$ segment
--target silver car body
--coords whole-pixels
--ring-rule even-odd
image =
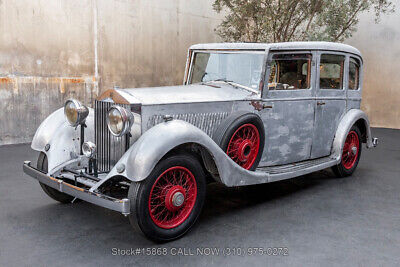
[[[155,166],[167,153],[181,146],[189,147],[201,155],[205,166],[215,180],[229,186],[238,186],[270,182],[295,177],[336,165],[340,162],[346,135],[355,123],[359,126],[367,147],[372,147],[375,143],[371,135],[369,122],[366,115],[360,108],[362,85],[362,57],[358,50],[348,45],[324,42],[295,42],[270,44],[230,43],[197,44],[189,48],[183,85],[150,88],[112,89],[103,94],[95,104],[94,109],[89,108],[89,116],[86,122],[85,141],[96,142],[100,171],[98,183],[79,181],[90,186],[90,192],[94,193],[109,179],[122,176],[134,182],[142,181],[149,175]],[[215,86],[190,83],[194,53],[205,51],[220,53],[260,53],[264,55],[264,62],[258,89],[239,87],[222,82]],[[262,120],[265,128],[265,145],[260,163],[255,171],[245,170],[231,160],[213,139],[213,134],[220,124],[231,114],[238,111],[257,114]],[[66,166],[77,170],[87,166],[88,159],[79,154],[79,130],[68,125],[63,113],[63,109],[59,109],[49,116],[39,127],[32,141],[32,149],[46,153],[49,166],[48,176],[59,177]],[[265,79],[271,70],[268,63],[274,53],[298,53],[305,52],[312,54],[311,78],[311,88],[307,90],[269,90]],[[319,61],[321,53],[331,53],[345,56],[344,90],[320,90],[318,81],[319,77]],[[125,139],[109,135],[105,123],[105,111],[114,103],[129,108],[135,115],[135,124],[132,128],[129,146],[124,146]],[[359,90],[347,90],[349,57],[358,58],[360,65]],[[129,212],[124,201],[123,213]]]

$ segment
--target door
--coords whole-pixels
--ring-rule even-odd
[[[346,109],[346,93],[345,86],[347,83],[347,66],[348,59],[344,53],[321,52],[317,54],[317,60],[316,99],[314,103],[315,107],[315,120],[311,158],[317,158],[330,155],[333,141],[338,124],[345,113]]]
[[[268,56],[267,75],[263,92],[263,108],[260,112],[265,128],[265,132],[266,140],[262,157],[259,166],[271,166],[297,162],[309,159],[311,151],[314,119],[314,103],[313,92],[315,72],[315,63],[312,52],[308,51],[301,52],[281,53],[272,53]]]

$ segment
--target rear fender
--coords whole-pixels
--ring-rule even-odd
[[[356,109],[350,109],[345,115],[340,122],[337,129],[334,139],[332,149],[331,157],[335,159],[339,162],[342,156],[343,148],[347,135],[351,128],[357,121],[361,120],[364,124],[366,132],[366,144],[367,148],[373,147],[372,137],[371,135],[370,124],[367,116],[362,110]]]

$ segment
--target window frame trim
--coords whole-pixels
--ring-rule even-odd
[[[268,91],[281,92],[293,92],[293,91],[297,92],[312,91],[313,87],[313,63],[315,58],[315,54],[310,50],[298,50],[292,51],[288,50],[284,51],[274,50],[276,51],[270,51],[266,62],[266,68],[264,82],[265,80],[263,91],[270,92]],[[279,55],[288,54],[310,54],[311,56],[310,65],[308,68],[310,72],[309,71],[310,81],[309,88],[297,89],[275,90],[270,90],[268,87],[268,82],[271,70],[270,66],[273,56],[279,54]]]
[[[193,69],[194,65],[193,65],[195,57],[197,53],[220,54],[257,54],[264,55],[264,58],[262,63],[261,76],[259,84],[257,89],[255,89],[248,87],[244,85],[238,84],[236,85],[241,85],[238,87],[241,87],[254,93],[255,93],[260,96],[262,95],[262,88],[260,88],[260,84],[264,83],[263,76],[264,75],[265,75],[266,62],[265,57],[266,59],[266,51],[264,50],[245,50],[247,49],[233,50],[225,49],[219,50],[207,50],[201,49],[199,50],[194,50],[190,51],[192,52],[190,60],[190,65],[188,68],[188,72],[187,79],[185,83],[185,85],[189,85],[193,84],[192,81]]]
[[[334,91],[339,92],[346,91],[348,86],[348,66],[349,58],[347,53],[342,52],[330,51],[320,50],[319,53],[318,57],[317,70],[317,76],[316,83],[317,91],[325,91],[329,92],[330,91]],[[342,81],[342,88],[321,88],[320,83],[320,71],[321,61],[322,55],[336,55],[343,56],[344,58],[343,64]]]
[[[348,56],[348,80],[346,89],[349,91],[354,92],[360,91],[361,89],[361,84],[362,64],[362,60],[350,54]],[[350,67],[351,59],[354,59],[357,63],[358,61],[358,85],[356,89],[351,89],[349,88],[350,76]]]

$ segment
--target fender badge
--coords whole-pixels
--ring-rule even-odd
[[[125,165],[121,163],[117,165],[116,168],[117,172],[120,173],[124,172],[125,168]]]
[[[46,144],[45,147],[45,151],[48,151],[50,148],[50,144]]]
[[[167,122],[173,120],[173,117],[170,115],[164,115],[163,118],[165,122]]]

